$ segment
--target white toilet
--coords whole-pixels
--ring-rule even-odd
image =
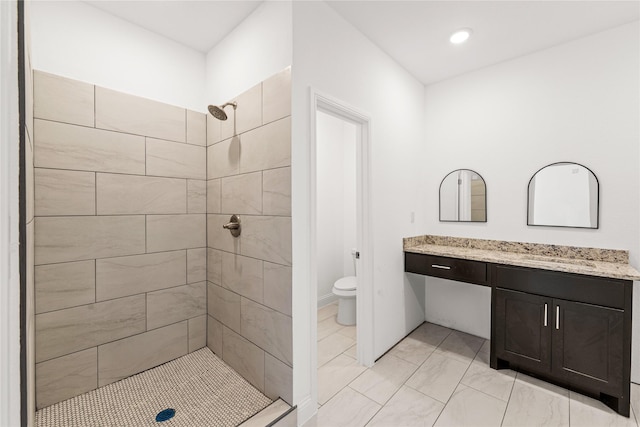
[[[337,322],[342,325],[349,326],[356,324],[356,300],[357,280],[357,276],[347,276],[336,280],[332,289],[332,293],[338,297],[339,301],[338,305]],[[354,258],[354,265],[356,251],[355,249],[351,251]]]

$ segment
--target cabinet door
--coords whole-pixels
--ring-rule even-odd
[[[549,373],[551,366],[551,321],[552,299],[535,295],[495,287],[496,296],[495,301],[495,324],[496,356],[500,359],[513,363],[523,368],[527,368],[540,373]]]
[[[616,396],[620,396],[623,383],[623,354],[624,350],[623,339],[623,310],[555,299],[554,304],[553,347],[553,368],[554,376],[561,377],[570,383],[578,386],[589,387],[597,386],[600,391]]]

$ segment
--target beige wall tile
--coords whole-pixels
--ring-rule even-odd
[[[206,179],[206,147],[202,147],[155,139],[147,138],[146,147],[146,174],[149,175],[169,177],[199,179]]]
[[[44,362],[35,365],[36,375],[36,392],[37,408],[39,409],[84,393],[97,388],[97,347],[88,349]]]
[[[258,84],[244,92],[239,96],[236,99],[238,106],[235,112],[236,126],[237,133],[240,134],[252,129],[256,128],[262,125],[262,84]]]
[[[244,173],[281,167],[290,166],[291,162],[291,121],[289,117],[273,122],[241,135],[241,149],[239,173]]]
[[[206,216],[203,214],[191,214],[187,215],[152,215],[147,216],[147,252],[155,252],[191,248],[198,248],[206,246]]]
[[[213,283],[218,285],[222,285],[222,251],[210,248],[207,248],[207,280]]]
[[[221,138],[220,139],[221,133],[221,121],[215,118],[210,114],[208,112],[206,115],[207,133],[206,131],[207,143],[207,147],[214,144],[220,142]]]
[[[40,313],[87,304],[95,302],[95,260],[82,261],[58,264],[42,265],[35,267],[35,312]]]
[[[187,180],[187,213],[207,213],[207,182],[204,180]]]
[[[33,77],[34,89],[34,116],[37,118],[94,127],[94,86],[90,84],[35,70]]]
[[[188,110],[186,112],[187,127],[186,132],[186,142],[190,144],[205,146],[207,141],[207,119],[206,114],[194,111]]]
[[[279,73],[262,82],[263,88],[263,123],[268,123],[281,118],[291,115],[291,68],[289,67]]]
[[[162,364],[188,353],[188,340],[187,321],[179,323],[106,344],[98,347],[98,383],[100,387]]]
[[[292,405],[293,399],[293,387],[292,368],[271,355],[269,353],[265,353],[265,386],[264,393],[271,399],[281,398],[289,404]]]
[[[209,282],[207,292],[207,306],[208,314],[226,326],[239,333],[241,329],[240,320],[240,296],[228,290]]]
[[[207,347],[222,359],[223,353],[222,354],[223,348],[222,342],[223,336],[223,330],[224,326],[218,321],[210,315],[207,315]]]
[[[98,173],[96,177],[97,205],[97,215],[136,214],[171,214],[186,213],[187,205],[187,185],[184,179],[165,178],[144,176]]]
[[[242,237],[244,234],[244,219],[247,217],[241,217],[242,234],[238,237],[233,237],[229,230],[224,229],[223,225],[229,222],[231,215],[224,215],[218,214],[216,215],[207,215],[207,240],[209,247],[235,253],[240,253],[240,244]]]
[[[32,138],[29,133],[27,135],[25,146],[25,168],[26,202],[26,210],[27,222],[31,222],[34,218],[35,206],[35,180],[34,157],[34,148]]]
[[[263,171],[263,215],[276,215],[291,216],[291,167],[268,170]]]
[[[207,213],[221,213],[221,179],[207,180]]]
[[[233,331],[226,327],[223,327],[223,360],[243,377],[261,391],[264,391],[264,351]]]
[[[207,280],[207,248],[200,248],[198,249],[191,249],[187,250],[187,283],[193,283]]]
[[[36,264],[46,264],[97,258],[120,256],[143,253],[145,252],[145,218],[141,216],[99,216],[97,217],[39,217],[35,218],[36,230],[35,260]]]
[[[264,305],[274,309],[291,317],[292,303],[292,284],[291,267],[265,262],[264,263]]]
[[[95,215],[95,172],[84,172],[35,168],[35,214],[39,216],[56,215]]]
[[[188,349],[189,353],[193,352],[206,346],[207,332],[207,315],[205,314],[188,320]]]
[[[35,144],[34,161],[35,167],[136,174],[145,175],[145,143],[143,137],[108,131],[42,120],[34,120],[34,140]]]
[[[186,111],[182,108],[96,86],[95,101],[96,127],[111,130],[181,142],[186,142]]]
[[[228,119],[220,122],[220,139],[223,140],[230,138],[239,134],[237,130],[237,122],[235,116],[236,112],[231,106],[224,108],[227,115]]]
[[[263,296],[263,261],[226,252],[222,252],[222,286],[231,290],[236,293],[258,302],[262,302]]]
[[[187,263],[185,250],[167,252],[114,258],[100,259],[96,260],[96,297],[98,301],[113,299],[182,285],[186,283],[186,267]]]
[[[241,334],[252,342],[290,366],[292,366],[292,325],[290,317],[243,297],[241,300]]]
[[[291,218],[287,217],[245,216],[242,219],[242,230],[240,252],[242,255],[282,264],[291,265]]]
[[[225,140],[214,145],[207,147],[207,179],[213,179],[237,174],[239,172],[240,152],[240,137],[234,137]]]
[[[207,295],[206,297],[206,282],[191,284],[147,293],[147,330],[155,329],[160,327],[206,314]]]
[[[221,180],[221,212],[229,214],[262,214],[262,172],[256,172],[254,173],[246,174],[223,178]]]
[[[129,336],[143,332],[145,328],[145,295],[140,295],[134,296],[36,315],[36,362],[40,362]]]

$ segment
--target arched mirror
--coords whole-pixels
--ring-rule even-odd
[[[549,165],[539,170],[530,180],[528,190],[528,225],[587,228],[598,228],[599,220],[599,182],[591,170],[579,164],[566,162],[561,162]]]
[[[467,222],[487,222],[486,197],[486,187],[484,179],[476,172],[468,169],[460,169],[452,172],[445,176],[440,185],[440,221]]]

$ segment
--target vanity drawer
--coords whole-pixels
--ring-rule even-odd
[[[487,263],[483,262],[436,256],[423,254],[409,253],[405,253],[405,271],[408,272],[431,276],[482,285],[488,285],[488,272]]]
[[[515,290],[545,296],[615,308],[624,309],[625,295],[625,285],[627,281],[568,273],[518,267],[503,266],[497,265],[495,269],[495,285],[502,288]]]

